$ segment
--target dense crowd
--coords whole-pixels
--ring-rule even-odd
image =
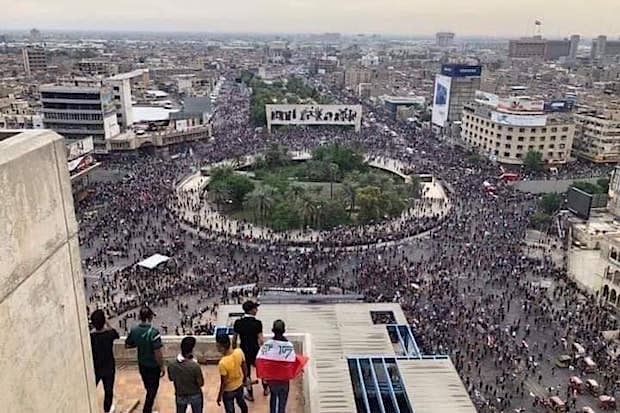
[[[293,150],[306,150],[327,141],[361,145],[372,156],[396,159],[419,173],[432,174],[444,184],[451,205],[448,214],[379,227],[380,231],[344,228],[325,235],[324,242],[312,243],[278,242],[267,236],[258,244],[179,218],[178,209],[185,201],[175,189],[177,183],[201,165],[260,152],[267,140],[264,131],[248,126],[249,91],[237,83],[225,82],[214,121],[215,139],[176,149],[182,156],[172,160],[143,155],[106,160],[105,170],[120,177],[93,183],[94,194],[77,207],[90,308],[101,307],[126,330],[140,304],[174,308],[180,321],[165,327],[177,333],[204,333],[212,331],[212,320],[219,302],[242,301],[243,296],[229,294],[228,286],[257,283],[258,289],[273,286],[318,287],[320,292],[353,292],[363,294],[368,301],[392,301],[401,303],[424,353],[449,353],[480,412],[530,408],[541,399],[555,393],[566,399],[567,374],[556,372],[553,360],[576,340],[584,346],[599,365],[597,377],[607,393],[614,391],[618,375],[617,363],[607,354],[608,343],[601,339],[601,331],[616,328],[616,319],[591,297],[583,296],[551,260],[530,258],[523,253],[523,241],[535,199],[498,182],[495,196],[483,191],[483,183],[498,175],[495,165],[471,162],[465,152],[437,141],[432,132],[393,122],[387,113],[365,104],[364,110],[377,120],[357,133],[348,130],[324,128],[277,129],[270,138]],[[137,262],[155,252],[173,256],[174,265],[164,270],[152,271],[135,267]],[[333,249],[346,239],[348,245],[367,244],[410,237],[406,243],[385,243],[369,248]],[[550,287],[544,289],[534,282],[550,279]],[[352,96],[332,96],[351,103]],[[192,306],[186,304],[186,296],[193,296]]]

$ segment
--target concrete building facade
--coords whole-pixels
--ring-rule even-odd
[[[545,39],[540,36],[526,37],[515,39],[509,41],[509,50],[508,55],[512,58],[555,60],[564,57],[574,60],[576,57],[577,50],[580,39],[580,35],[572,35],[570,39],[554,40]]]
[[[570,156],[575,132],[575,126],[571,115],[562,113],[552,114],[545,114],[541,112],[529,112],[514,110],[508,111],[497,106],[471,102],[464,106],[461,122],[461,140],[463,144],[500,163],[513,164],[523,164],[528,151],[536,151],[541,153],[544,162],[551,164],[561,164],[567,162]]]
[[[35,131],[0,131],[0,200],[0,227],[3,235],[0,244],[0,329],[4,331],[0,361],[0,405],[5,412],[35,413],[44,412],[73,412],[94,413],[98,411],[95,405],[96,394],[78,240],[78,227],[75,217],[63,138],[51,130]]]
[[[76,81],[72,84],[46,85],[40,87],[43,120],[45,128],[51,129],[62,135],[67,139],[72,140],[83,139],[92,135],[95,147],[95,152],[105,152],[106,141],[121,132],[117,120],[116,109],[114,105],[111,90],[98,82],[85,81],[85,82]]]
[[[593,40],[591,48],[591,58],[598,59],[608,57],[620,56],[620,40],[608,40],[606,35],[601,35]]]
[[[452,45],[455,37],[455,33],[449,32],[439,32],[437,33],[436,34],[436,45],[440,47],[448,47]]]
[[[577,129],[575,138],[574,153],[578,156],[589,160],[593,162],[603,163],[620,162],[620,109],[611,110],[605,109],[600,110],[592,109],[590,110],[584,110],[575,114],[575,121],[577,125]]]
[[[30,76],[35,73],[43,72],[47,70],[47,57],[46,52],[44,48],[39,46],[29,46],[22,49],[22,53],[24,68],[26,75]]]

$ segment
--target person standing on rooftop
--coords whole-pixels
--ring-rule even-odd
[[[94,366],[96,385],[102,380],[104,388],[104,413],[110,413],[114,411],[113,400],[113,392],[115,377],[115,362],[113,352],[113,342],[120,338],[118,332],[109,325],[103,312],[100,308],[91,314],[91,323],[93,328],[90,333],[92,353]]]
[[[201,388],[204,384],[204,379],[201,368],[193,355],[193,350],[197,340],[192,336],[183,338],[181,342],[181,353],[177,356],[176,360],[168,364],[168,377],[174,383],[177,413],[185,413],[189,404],[192,409],[192,413],[203,413],[203,396]]]
[[[243,317],[234,322],[233,348],[237,348],[237,339],[240,338],[240,347],[244,354],[248,369],[248,376],[251,381],[251,366],[256,366],[256,357],[260,348],[264,341],[263,336],[263,329],[261,321],[255,318],[258,310],[259,304],[248,299],[242,306],[244,313]],[[247,389],[248,393],[246,397],[249,401],[254,401],[252,385],[250,384]],[[268,394],[268,386],[263,382],[263,387],[264,395]]]
[[[125,344],[126,348],[137,348],[138,353],[137,355],[140,374],[146,391],[146,395],[143,409],[143,413],[153,413],[153,407],[158,390],[160,377],[165,376],[165,369],[162,351],[163,346],[160,333],[156,328],[151,325],[153,319],[155,315],[151,309],[147,307],[142,307],[139,313],[140,324],[132,328],[131,332],[127,337]]]

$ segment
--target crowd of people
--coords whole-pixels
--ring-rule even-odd
[[[230,295],[228,287],[253,283],[258,287],[317,287],[320,293],[349,292],[363,294],[368,301],[392,301],[401,303],[424,353],[450,355],[479,412],[494,412],[532,408],[553,394],[575,397],[565,392],[569,374],[555,369],[554,359],[575,341],[581,343],[599,366],[597,378],[607,393],[615,392],[619,375],[617,363],[608,353],[609,343],[601,338],[601,332],[618,327],[612,314],[566,279],[566,272],[548,259],[531,257],[524,253],[523,242],[536,199],[499,182],[494,196],[483,190],[483,183],[499,175],[495,164],[471,161],[464,151],[438,140],[431,131],[394,121],[379,108],[363,102],[365,113],[372,113],[374,120],[359,133],[344,129],[316,128],[287,128],[277,130],[268,138],[293,150],[306,150],[326,142],[361,145],[370,155],[398,160],[418,173],[431,174],[442,183],[449,200],[450,210],[440,217],[407,221],[407,225],[387,226],[378,233],[360,228],[343,228],[325,236],[325,242],[296,244],[295,240],[243,239],[180,217],[178,206],[191,204],[178,195],[177,184],[200,166],[259,152],[266,144],[266,133],[249,125],[249,91],[242,85],[228,80],[222,89],[214,122],[215,139],[178,149],[182,156],[173,160],[141,155],[107,160],[104,169],[120,175],[116,180],[93,182],[94,194],[79,204],[77,210],[90,309],[102,308],[122,330],[129,331],[139,305],[173,309],[176,316],[167,328],[179,334],[211,333],[218,303],[244,300],[241,295]],[[165,270],[138,270],[134,264],[155,252],[173,256],[174,266]],[[351,95],[333,94],[335,100],[358,103]],[[343,241],[360,247],[338,248]],[[408,242],[377,243],[381,241],[403,239]],[[547,287],[539,286],[542,279],[550,281]],[[580,169],[579,177],[588,174]]]

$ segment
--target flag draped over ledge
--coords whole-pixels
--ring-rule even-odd
[[[268,381],[287,381],[296,378],[302,371],[308,361],[307,357],[297,355],[291,342],[274,340],[269,340],[262,345],[256,359],[256,366],[257,376],[262,379]]]

